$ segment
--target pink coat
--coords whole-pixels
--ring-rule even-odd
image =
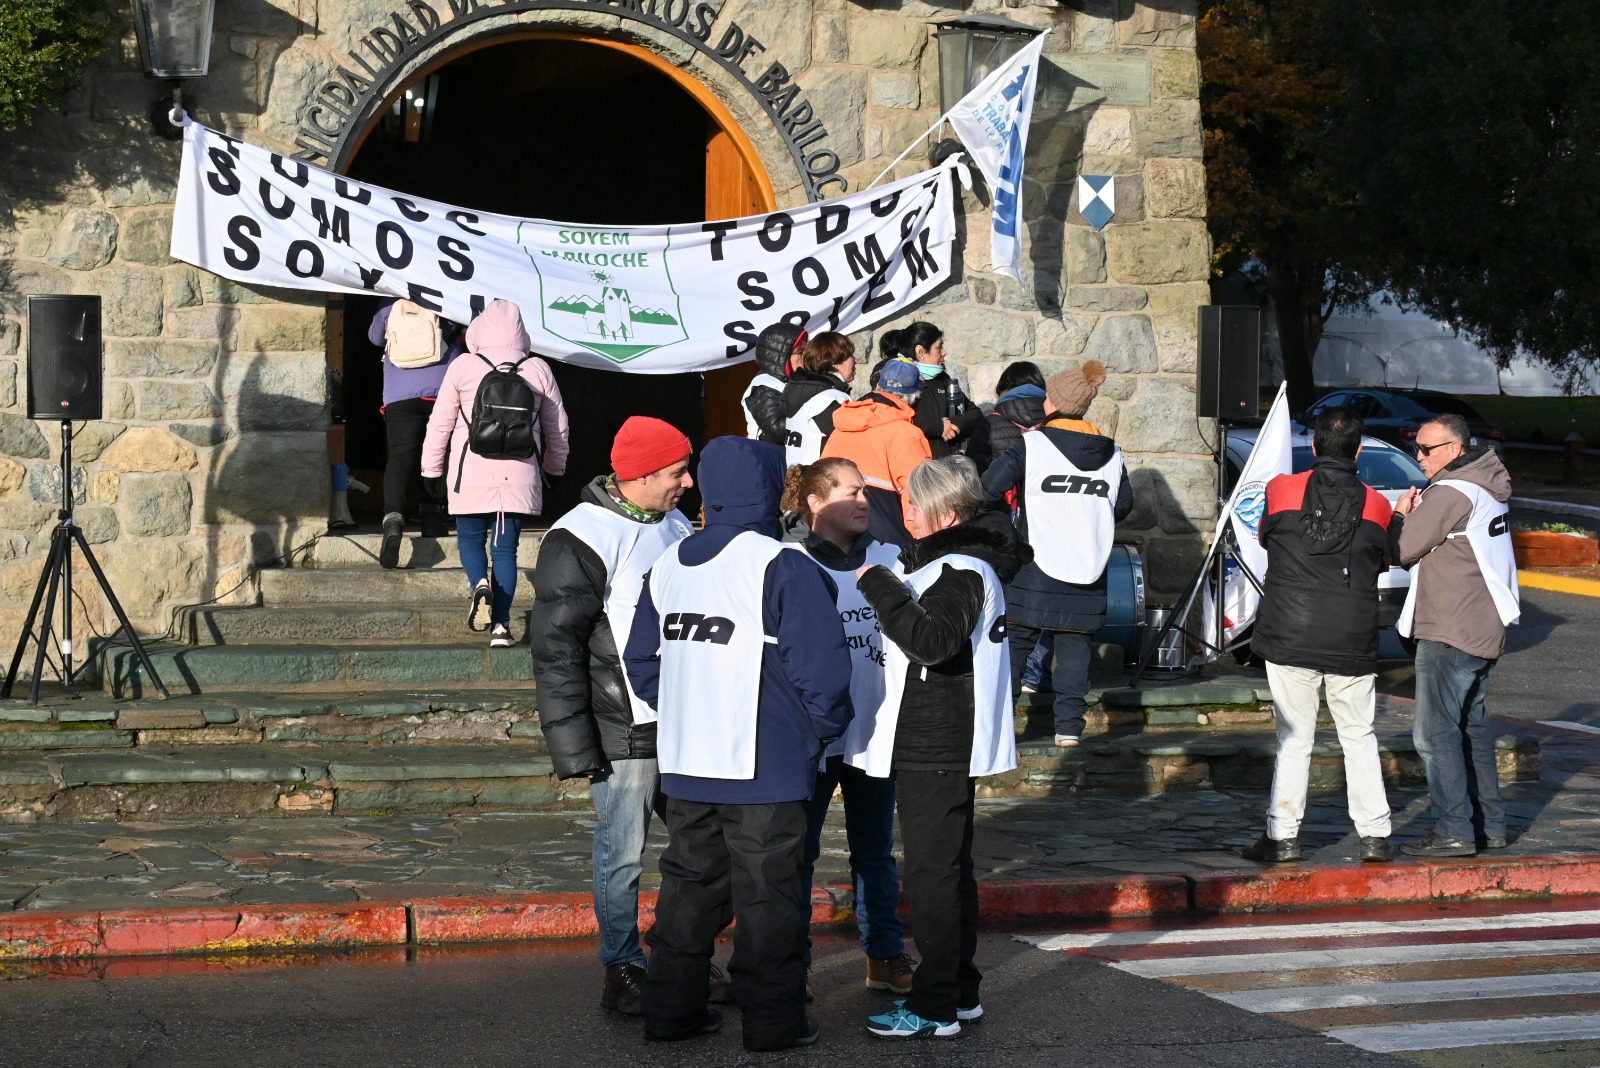
[[[532,348],[517,305],[497,298],[468,326],[465,336],[467,352],[452,361],[440,387],[424,440],[421,468],[423,477],[445,477],[451,515],[514,514],[536,515],[542,511],[542,482],[537,458],[503,460],[487,459],[467,449],[467,431],[479,383],[491,366],[519,360]],[[520,373],[545,399],[539,413],[543,471],[553,476],[564,474],[568,455],[568,420],[555,379],[544,360],[536,356],[521,365]]]

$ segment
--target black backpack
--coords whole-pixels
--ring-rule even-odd
[[[467,444],[469,450],[487,459],[525,459],[539,456],[538,417],[542,398],[538,391],[519,373],[521,365],[532,358],[531,354],[515,362],[496,365],[480,354],[474,354],[491,366],[478,385],[468,429]],[[465,459],[464,451],[457,468],[456,490],[459,491]]]

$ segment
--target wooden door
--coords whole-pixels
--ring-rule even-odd
[[[705,198],[705,219],[711,221],[762,214],[773,209],[755,175],[746,163],[732,137],[716,122],[708,118],[707,131]],[[724,435],[744,436],[746,432],[745,418],[740,401],[745,390],[757,371],[755,362],[749,361],[732,367],[709,372],[705,376],[705,440]]]

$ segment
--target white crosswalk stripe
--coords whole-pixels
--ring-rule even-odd
[[[1333,922],[1222,923],[1189,929],[1092,931],[1018,937],[1043,949],[1087,955],[1134,975],[1186,985],[1235,1007],[1273,1016],[1372,1052],[1445,1051],[1430,1056],[1476,1058],[1476,1048],[1541,1043],[1596,1043],[1591,1064],[1600,1060],[1600,910],[1487,912],[1403,920],[1375,919]]]

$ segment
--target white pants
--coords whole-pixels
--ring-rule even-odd
[[[1386,798],[1373,722],[1375,713],[1375,675],[1342,676],[1299,667],[1282,666],[1268,662],[1267,672],[1274,703],[1278,748],[1268,818],[1268,836],[1276,841],[1297,837],[1303,817],[1321,688],[1326,688],[1326,698],[1343,751],[1349,814],[1360,837],[1388,837],[1391,831],[1390,808]]]

